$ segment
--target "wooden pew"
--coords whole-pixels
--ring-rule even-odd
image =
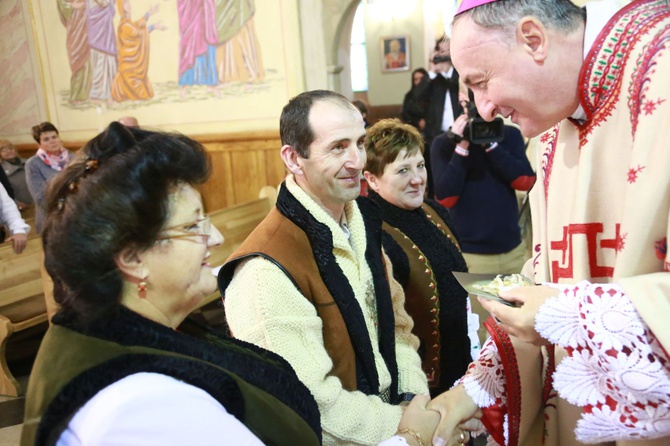
[[[0,246],[0,395],[19,396],[22,392],[21,386],[12,375],[7,365],[5,354],[7,340],[12,334],[40,324],[47,320],[47,315],[40,268],[42,261],[42,249],[41,240],[32,235],[24,252],[19,255],[14,252],[10,243],[6,243]]]

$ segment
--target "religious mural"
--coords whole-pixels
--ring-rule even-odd
[[[168,29],[159,18],[155,20],[160,4],[155,4],[133,21],[132,0],[57,0],[60,21],[66,30],[67,54],[72,72],[68,100],[71,105],[121,102],[131,100],[147,100],[154,97],[154,91],[148,76],[150,53],[150,36],[153,31]],[[180,98],[187,98],[193,85],[210,86],[206,91],[220,97],[220,87],[232,82],[263,83],[265,75],[261,51],[254,26],[255,0],[176,0],[179,36],[177,80]],[[115,17],[118,13],[118,24],[115,31]]]
[[[29,13],[22,0],[1,0],[0,5],[0,69],[0,122],[0,136],[11,138],[26,133],[30,127],[44,119],[44,112],[39,95],[41,90],[39,80],[39,71],[34,61],[34,57],[29,39],[32,33],[30,26]]]
[[[221,121],[245,120],[254,128],[253,120],[277,117],[283,104],[301,88],[302,74],[293,72],[298,65],[292,62],[300,59],[297,28],[293,24],[297,23],[296,0],[55,0],[48,2],[32,0],[38,29],[38,43],[44,46],[42,66],[48,78],[46,95],[50,98],[49,109],[63,130],[95,130],[120,115],[137,114],[143,125],[174,128],[185,132],[183,125]]]

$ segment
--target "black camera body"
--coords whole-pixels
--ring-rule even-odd
[[[473,144],[477,144],[481,145],[501,142],[504,138],[504,122],[502,118],[498,117],[490,122],[485,121],[478,113],[476,106],[473,102],[468,102],[465,109],[469,119],[464,131],[463,138]]]

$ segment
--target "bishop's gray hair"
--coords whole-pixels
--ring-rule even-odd
[[[453,25],[465,17],[470,17],[475,24],[484,28],[498,29],[506,33],[513,33],[518,22],[525,16],[534,16],[548,28],[569,32],[574,31],[579,25],[584,23],[586,16],[586,11],[568,0],[498,0],[475,8],[455,16]]]

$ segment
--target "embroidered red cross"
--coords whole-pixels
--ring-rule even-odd
[[[590,277],[594,278],[607,277],[613,277],[614,267],[598,265],[597,253],[599,249],[613,249],[617,252],[621,251],[625,244],[625,235],[622,236],[620,232],[620,224],[615,224],[615,238],[598,240],[599,236],[604,232],[603,223],[585,223],[583,224],[572,224],[563,227],[563,236],[562,240],[550,242],[550,249],[556,251],[561,251],[561,262],[555,260],[551,262],[552,266],[552,280],[557,281],[561,278],[565,278],[569,279],[574,278],[573,269],[573,248],[572,237],[575,235],[584,235],[587,241],[588,257],[590,272]],[[567,265],[562,268],[561,265]]]

